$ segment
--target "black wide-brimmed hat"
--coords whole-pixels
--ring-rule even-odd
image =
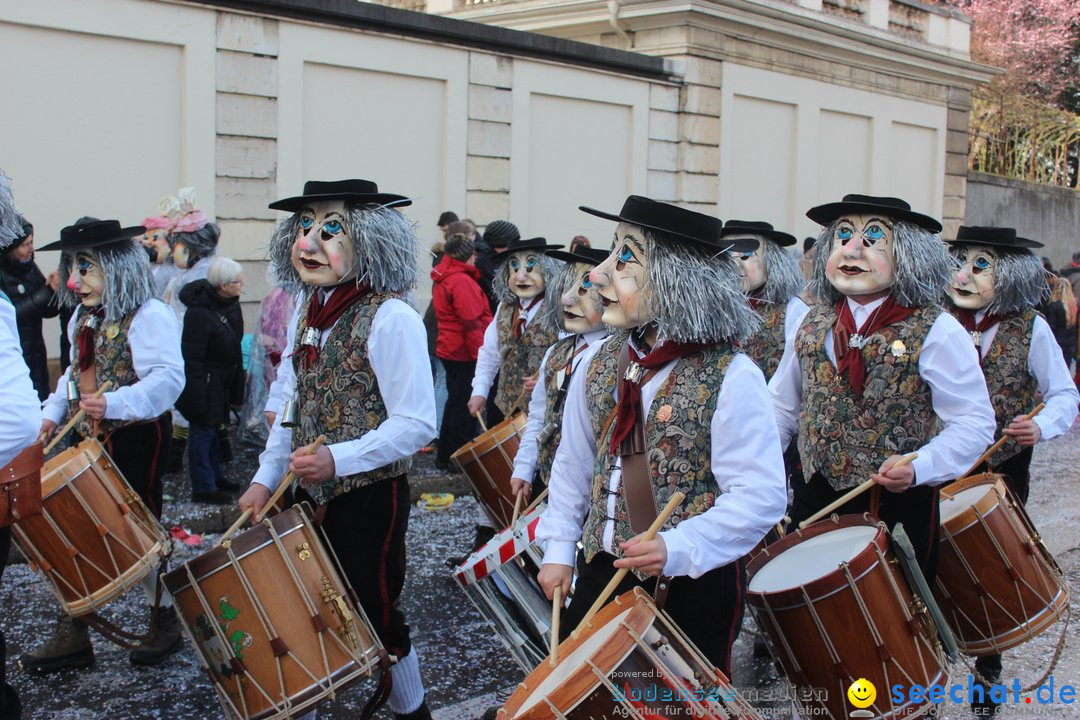
[[[545,252],[545,254],[555,259],[567,262],[583,263],[595,266],[600,264],[611,254],[609,250],[595,249],[588,247],[578,247],[574,252],[559,250],[550,250]]]
[[[759,221],[728,220],[723,226],[721,237],[737,234],[749,234],[763,236],[783,247],[794,245],[797,241],[793,235],[775,229],[770,223]]]
[[[955,240],[945,240],[946,243],[957,244],[983,245],[1015,250],[1042,248],[1043,243],[1018,236],[1016,230],[1010,227],[970,226],[960,226]]]
[[[375,204],[394,207],[403,207],[411,204],[411,199],[397,194],[380,193],[375,182],[359,179],[350,179],[337,181],[309,181],[305,183],[302,195],[283,199],[269,204],[268,208],[292,212],[296,212],[309,203],[336,200],[340,200],[361,204]]]
[[[539,253],[543,253],[549,250],[558,250],[564,247],[562,244],[549,244],[544,237],[534,237],[525,239],[517,238],[508,242],[506,246],[506,250],[492,256],[492,262],[496,265],[500,264],[504,261],[511,255],[518,252],[527,251],[535,251]]]
[[[723,225],[721,219],[637,195],[629,195],[618,214],[605,212],[585,206],[579,206],[580,210],[595,216],[618,222],[622,222],[657,231],[677,239],[690,241],[698,247],[719,252],[731,248],[743,253],[756,249],[756,241],[729,243],[723,242],[720,237]]]
[[[817,206],[806,212],[807,217],[823,226],[827,225],[841,216],[852,214],[877,214],[909,222],[934,233],[940,232],[943,228],[939,221],[931,217],[912,211],[909,203],[897,198],[872,196],[856,194],[848,194],[840,201]]]
[[[122,227],[118,220],[100,220],[65,227],[61,231],[59,240],[39,248],[39,251],[84,249],[112,244],[134,238],[145,233],[147,229],[143,226]]]

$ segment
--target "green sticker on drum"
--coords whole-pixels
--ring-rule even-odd
[[[207,658],[210,669],[216,678],[230,678],[234,673],[230,660],[233,656],[238,660],[243,661],[243,651],[252,644],[253,639],[250,633],[241,629],[230,629],[231,623],[240,616],[239,609],[229,603],[227,595],[219,599],[218,610],[220,619],[218,623],[220,634],[214,628],[210,617],[203,613],[196,615],[197,639],[204,656]],[[222,634],[228,640],[228,648],[222,638]]]

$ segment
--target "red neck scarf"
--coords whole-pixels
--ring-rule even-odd
[[[79,370],[84,373],[93,365],[95,353],[94,332],[104,318],[104,308],[99,306],[86,311],[89,316],[76,338]],[[90,318],[96,318],[95,322]]]
[[[756,311],[764,303],[763,296],[763,292],[764,288],[760,288],[748,294],[748,301],[752,309]]]
[[[353,282],[347,282],[334,288],[333,292],[327,301],[323,304],[321,292],[316,292],[309,303],[307,310],[306,320],[307,328],[317,330],[321,332],[331,327],[345,311],[371,290],[367,284],[357,284]],[[295,351],[302,353],[302,361],[304,369],[309,369],[317,359],[320,348],[320,344],[317,339],[314,344],[303,344]]]
[[[865,362],[860,347],[849,347],[849,339],[856,334],[866,338],[881,329],[909,317],[916,309],[898,305],[891,293],[880,306],[872,311],[863,328],[856,328],[854,318],[846,298],[840,300],[835,307],[837,321],[833,328],[834,338],[834,349],[840,374],[846,373],[857,397],[861,398],[866,374]]]
[[[624,378],[619,378],[620,386],[616,420],[610,443],[610,452],[618,453],[623,440],[629,436],[636,423],[643,422],[641,403],[641,377],[637,382]],[[631,345],[627,345],[630,361],[648,370],[654,370],[662,367],[671,361],[692,353],[701,351],[711,346],[706,343],[688,343],[666,342],[645,355],[640,355]]]
[[[1005,316],[987,313],[981,321],[976,321],[976,311],[964,308],[955,308],[954,315],[965,329],[970,333],[982,333],[1001,321]],[[976,347],[981,346],[981,337],[980,342],[976,342]]]
[[[516,339],[520,339],[524,332],[526,321],[524,314],[534,308],[544,298],[544,293],[542,292],[528,302],[523,311],[519,300],[515,307],[515,317],[513,325],[513,334]]]

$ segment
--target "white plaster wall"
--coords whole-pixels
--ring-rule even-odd
[[[800,237],[817,233],[819,227],[804,216],[810,207],[853,193],[896,196],[909,201],[916,210],[940,218],[943,210],[944,166],[947,112],[946,107],[859,90],[724,62],[722,81],[720,199],[720,217],[767,221]]]

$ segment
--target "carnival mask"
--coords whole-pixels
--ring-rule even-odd
[[[645,289],[649,257],[647,253],[643,227],[620,222],[615,233],[615,241],[610,256],[590,272],[589,278],[599,291],[603,307],[602,319],[604,323],[618,329],[629,329],[642,326],[653,320],[653,311],[646,297]]]
[[[177,242],[172,249],[172,257],[175,267],[182,269],[188,269],[190,261],[190,254],[186,245],[182,242]]]
[[[140,240],[143,247],[147,250],[151,263],[156,264],[164,263],[169,256],[171,251],[168,240],[169,234],[167,228],[156,228],[147,230]]]
[[[591,331],[600,327],[602,323],[601,313],[598,301],[598,293],[589,276],[594,266],[584,263],[574,263],[574,281],[560,299],[563,312],[564,326],[567,332],[580,334]]]
[[[545,281],[542,268],[541,255],[533,251],[521,251],[511,254],[506,261],[509,265],[509,273],[508,286],[512,294],[521,299],[526,300],[532,299],[544,292],[545,286]]]
[[[753,251],[732,254],[741,275],[742,290],[746,293],[754,292],[764,286],[767,278],[767,271],[764,246],[765,238],[761,236],[750,234],[734,234],[724,236],[724,240],[755,240],[759,243],[757,249]]]
[[[330,287],[337,285],[355,275],[356,255],[352,240],[345,230],[345,203],[341,201],[314,202],[300,210],[297,234],[292,247],[292,262],[304,283],[315,286]]]
[[[952,282],[948,292],[951,299],[957,307],[972,310],[982,309],[990,305],[995,298],[995,273],[997,256],[993,248],[981,245],[962,245],[953,247],[954,256],[959,260],[960,267],[953,272]]]
[[[77,296],[84,307],[96,307],[101,304],[106,284],[106,280],[95,255],[86,251],[78,251],[75,256],[72,268],[65,286]]]
[[[895,264],[892,221],[875,215],[847,215],[839,218],[836,222],[826,266],[826,276],[837,291],[848,296],[874,295],[888,290],[895,283]]]

